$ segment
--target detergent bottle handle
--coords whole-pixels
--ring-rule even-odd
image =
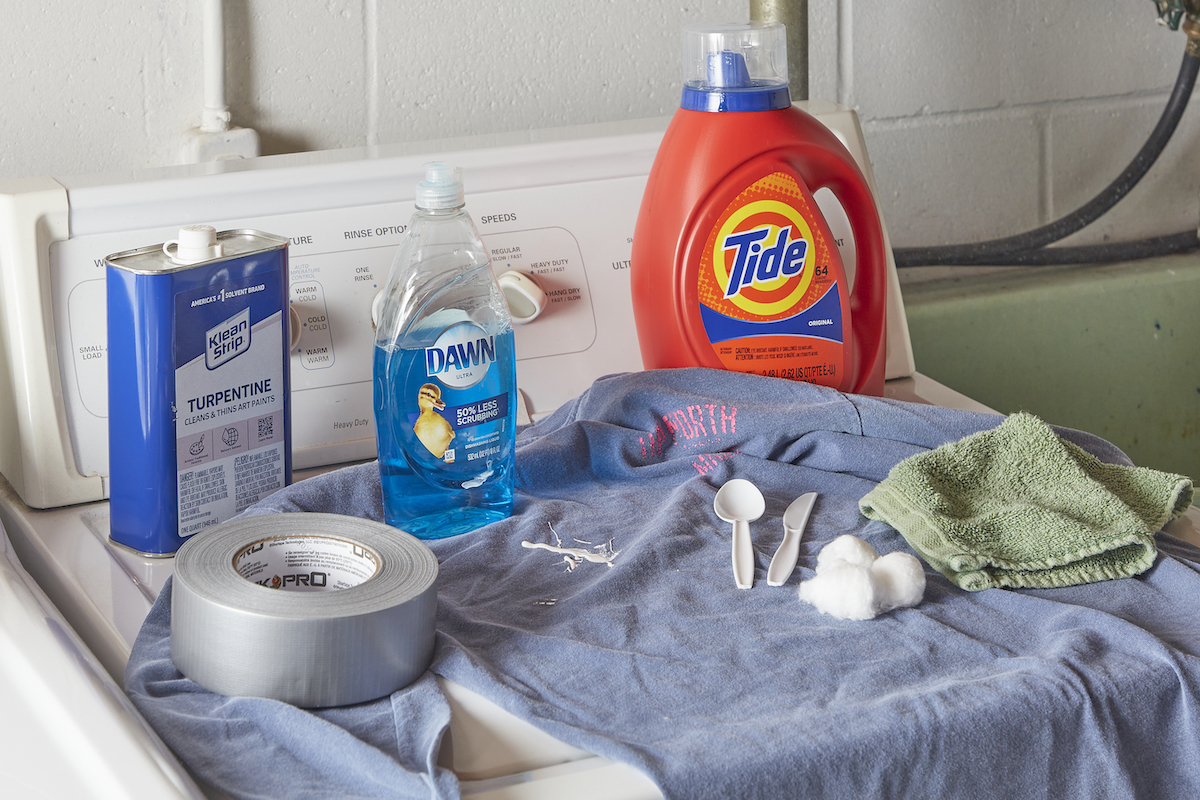
[[[875,362],[886,357],[884,342],[886,326],[887,268],[886,246],[882,224],[872,191],[852,157],[844,148],[814,145],[805,148],[795,167],[811,192],[827,187],[840,203],[848,219],[855,244],[856,257],[854,287],[849,298],[853,332],[852,373],[858,376],[850,392],[861,392],[864,388],[869,376],[882,370],[882,362]]]

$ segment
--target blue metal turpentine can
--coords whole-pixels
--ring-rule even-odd
[[[149,557],[174,553],[187,537],[226,520],[291,482],[289,319],[286,239],[252,230],[217,231],[207,224],[181,228],[179,239],[106,257],[108,349],[110,538],[116,543]]]

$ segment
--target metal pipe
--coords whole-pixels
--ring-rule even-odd
[[[1200,56],[1200,0],[1183,0],[1182,4],[1185,12],[1185,17],[1181,26],[1188,38],[1186,52],[1193,56]]]
[[[204,132],[223,132],[229,129],[230,114],[225,97],[225,52],[223,0],[205,0],[203,7],[204,101],[200,130]]]
[[[786,37],[788,77],[790,94],[793,101],[808,100],[809,67],[808,28],[808,0],[750,0],[750,21],[776,22],[785,24]]]

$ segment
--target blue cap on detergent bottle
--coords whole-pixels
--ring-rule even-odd
[[[735,112],[774,110],[791,106],[787,72],[786,33],[782,23],[747,23],[701,24],[684,27],[683,67],[685,80],[681,103],[681,108],[711,112]]]

